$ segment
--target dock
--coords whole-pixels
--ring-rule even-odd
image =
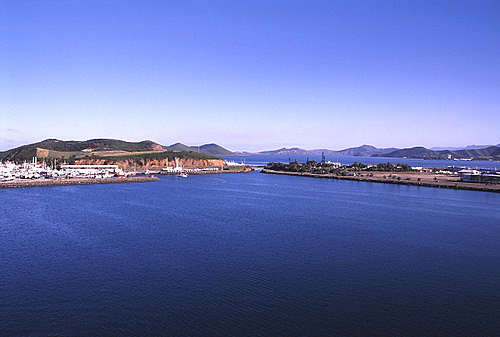
[[[105,178],[103,179],[82,178],[60,179],[36,179],[32,180],[22,179],[6,182],[0,182],[0,189],[11,188],[41,187],[58,186],[82,185],[99,184],[126,183],[151,182],[159,181],[159,177],[149,176],[140,176],[138,177]]]

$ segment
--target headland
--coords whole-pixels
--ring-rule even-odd
[[[275,163],[269,163],[262,171],[262,173],[288,175],[307,177],[345,180],[418,186],[479,191],[500,193],[500,183],[494,183],[463,181],[464,177],[455,172],[448,171],[445,169],[413,169],[407,165],[401,164],[393,165],[389,163],[385,164],[379,164],[378,167],[368,167],[364,165],[356,163],[352,165],[341,166],[340,163],[327,163],[321,164],[313,162],[302,164],[294,162],[289,164]]]

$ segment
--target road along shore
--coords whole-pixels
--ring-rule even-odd
[[[159,181],[159,178],[151,176],[141,176],[139,177],[108,178],[100,179],[79,178],[63,179],[48,179],[26,180],[18,180],[6,182],[0,182],[0,189],[5,188],[13,188],[36,187],[58,186],[81,185],[100,184],[123,183],[146,182],[150,182]]]
[[[301,176],[308,177],[334,179],[369,182],[419,186],[467,190],[490,192],[500,193],[500,184],[495,184],[473,183],[459,181],[457,177],[453,177],[443,174],[433,174],[406,172],[362,172],[354,176],[344,176],[332,174],[317,174],[305,172],[298,172],[276,171],[265,168],[260,172],[270,174],[275,174]],[[369,173],[373,174],[373,176],[368,176]]]

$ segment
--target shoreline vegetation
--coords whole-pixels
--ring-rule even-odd
[[[296,162],[291,162],[290,164],[276,163],[270,163],[260,172],[268,174],[274,174],[333,179],[380,183],[418,186],[479,191],[500,193],[500,184],[469,182],[461,181],[457,175],[440,169],[416,170],[404,164],[393,165],[389,163],[370,167],[357,163],[348,166],[334,165],[327,163],[308,162],[303,164]]]

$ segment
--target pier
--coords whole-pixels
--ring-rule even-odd
[[[97,184],[127,183],[150,182],[159,181],[159,178],[152,176],[136,176],[134,177],[112,178],[97,179],[87,178],[56,179],[37,179],[33,180],[21,179],[16,180],[7,182],[0,182],[0,189],[9,188],[41,187],[56,186],[84,185]]]

